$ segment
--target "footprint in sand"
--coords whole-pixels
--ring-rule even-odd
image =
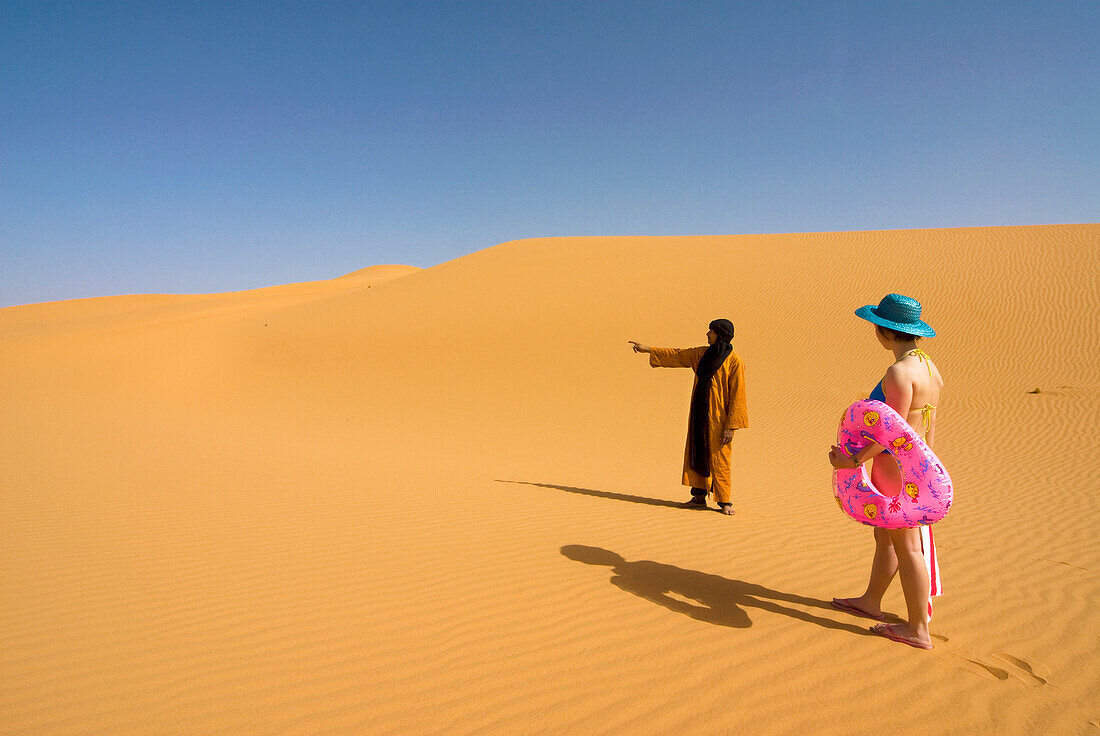
[[[986,662],[976,658],[963,658],[966,663],[965,668],[977,674],[988,675],[1001,681],[1015,680],[1029,686],[1047,685],[1048,681],[1045,677],[1036,672],[1036,668],[1030,663],[1023,659],[1007,653],[996,653],[989,656]]]
[[[1030,663],[1024,660],[1007,653],[998,653],[993,655],[1015,667],[1019,672],[1018,676],[1029,679],[1032,684],[1041,685],[1047,684],[1048,680],[1038,674]]]

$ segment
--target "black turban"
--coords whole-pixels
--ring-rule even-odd
[[[709,328],[717,334],[719,340],[727,343],[731,342],[734,336],[734,326],[728,319],[717,319],[710,323]]]

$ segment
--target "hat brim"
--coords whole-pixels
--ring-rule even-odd
[[[876,313],[877,307],[873,305],[865,305],[855,311],[856,316],[880,326],[907,334],[924,337],[932,337],[936,334],[934,329],[922,320],[908,323],[900,323],[882,318]]]

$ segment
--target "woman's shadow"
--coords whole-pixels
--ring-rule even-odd
[[[754,608],[783,615],[830,629],[845,631],[860,635],[872,635],[867,629],[851,624],[841,623],[781,604],[776,601],[829,611],[834,611],[829,603],[816,599],[776,591],[754,584],[647,560],[628,562],[619,555],[606,549],[581,545],[565,545],[560,552],[570,559],[592,565],[610,566],[614,574],[610,582],[625,591],[697,620],[733,628],[748,628],[753,624],[745,608]]]

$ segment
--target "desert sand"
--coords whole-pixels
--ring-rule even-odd
[[[98,298],[0,309],[0,599],[0,732],[7,734],[1100,734],[1100,488],[1094,471],[1100,412],[1100,224],[762,236],[553,238],[504,243],[428,269],[378,266],[337,279],[221,295]],[[853,310],[892,291],[916,296],[939,336],[923,343],[945,377],[935,448],[954,478],[957,502],[936,531],[945,589],[933,619],[934,650],[925,653],[869,634],[869,623],[828,607],[829,598],[862,593],[873,547],[870,530],[841,515],[832,499],[827,454],[842,409],[870,391],[891,360]],[[707,322],[721,316],[737,325],[734,346],[747,365],[750,428],[736,432],[733,451],[735,517],[678,508],[688,494],[679,481],[692,372],[651,369],[626,341],[677,347],[704,344]],[[884,603],[893,614],[905,613],[897,582]],[[916,258],[921,267],[901,276],[897,265]]]

